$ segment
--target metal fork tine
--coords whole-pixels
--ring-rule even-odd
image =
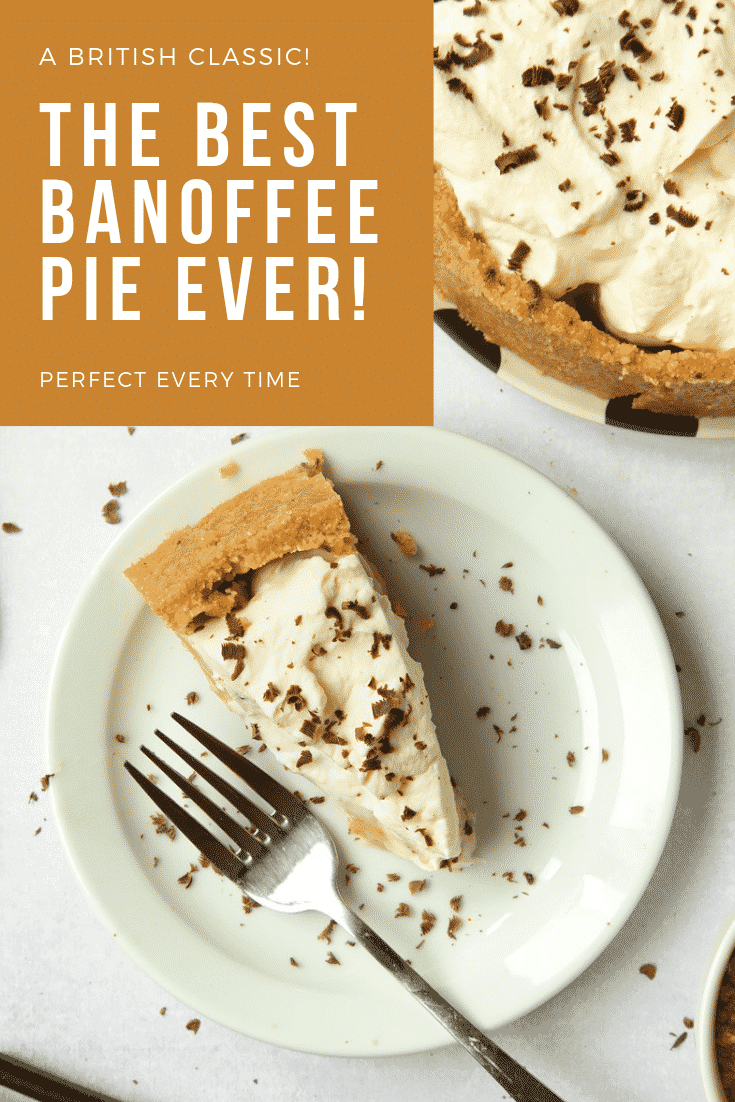
[[[192,735],[250,786],[278,812],[284,815],[293,822],[301,818],[307,811],[300,800],[263,770],[197,725],[187,718],[176,712],[172,712],[171,717]]]
[[[160,790],[130,762],[125,761],[124,766],[145,792],[159,808],[217,869],[236,883],[245,871],[245,865],[191,815],[164,792]]]
[[[157,728],[154,733],[170,748],[175,752],[205,780],[236,807],[238,811],[247,816],[255,827],[268,835],[272,835],[274,831],[282,832],[280,827],[275,823],[273,819],[259,808],[255,804],[216,773],[211,770],[199,760],[177,744]]]
[[[254,857],[261,856],[264,847],[248,830],[219,807],[180,773],[147,747],[141,746],[142,752],[181,789],[183,793],[200,807],[232,840]]]

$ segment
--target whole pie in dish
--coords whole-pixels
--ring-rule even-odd
[[[641,0],[629,11],[610,0],[441,0],[434,4],[435,144],[434,272],[436,295],[492,341],[519,354],[542,372],[606,398],[637,394],[634,405],[659,412],[708,416],[735,414],[735,4],[730,0],[695,5],[675,0]]]
[[[196,524],[175,533],[125,572],[151,607],[173,629],[204,670],[212,690],[251,725],[253,732],[289,770],[298,771],[320,788],[347,813],[353,834],[430,870],[470,857],[474,843],[472,819],[441,755],[421,668],[408,653],[405,626],[393,610],[380,579],[359,552],[339,495],[323,473],[321,452],[312,450],[300,466],[250,488],[217,507]]]

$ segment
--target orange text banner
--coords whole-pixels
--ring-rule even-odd
[[[112,20],[85,14],[64,19],[15,19],[6,73],[6,365],[3,372],[6,423],[430,424],[432,417],[430,278],[431,159],[430,12],[427,3],[350,5],[319,3],[246,6],[193,20],[157,9]]]

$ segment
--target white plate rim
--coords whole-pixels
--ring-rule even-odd
[[[123,869],[104,870],[87,834],[69,814],[76,798],[87,793],[90,779],[98,782],[106,767],[100,761],[89,763],[90,777],[82,771],[73,779],[62,769],[51,785],[52,800],[64,845],[74,870],[105,926],[114,933],[118,944],[155,980],[195,1010],[237,1031],[280,1046],[317,1054],[358,1056],[391,1055],[422,1051],[452,1042],[429,1017],[406,1026],[406,1034],[383,1037],[378,1052],[356,1027],[348,1049],[313,1031],[305,1041],[300,1031],[275,1033],[259,1012],[242,1021],[242,1007],[222,1006],[221,996],[206,993],[175,965],[175,959],[196,946],[196,940],[183,922],[171,913],[148,917],[145,945],[135,931],[140,918],[130,903],[121,908],[117,884],[120,874],[135,876],[135,860],[121,848],[115,855]],[[660,645],[661,679],[671,711],[666,761],[662,765],[663,788],[658,801],[657,828],[638,871],[635,885],[604,935],[579,956],[573,969],[556,978],[523,1013],[529,1012],[565,987],[591,964],[626,922],[652,876],[667,837],[675,809],[681,773],[681,702],[667,638],[649,594],[614,540],[546,476],[490,446],[453,432],[427,427],[385,427],[368,429],[372,459],[388,446],[406,445],[410,435],[417,455],[420,444],[434,454],[461,451],[467,463],[494,462],[512,471],[536,491],[553,498],[560,511],[567,511],[577,525],[594,532],[628,580]],[[327,455],[338,446],[348,447],[358,429],[350,427],[278,430],[258,437],[213,458],[179,480],[155,500],[113,542],[86,585],[59,643],[47,700],[46,743],[49,772],[61,761],[64,747],[59,744],[60,716],[71,707],[64,681],[70,671],[70,644],[76,639],[89,612],[89,602],[109,566],[128,563],[151,546],[151,536],[142,537],[164,502],[182,493],[191,482],[208,476],[215,478],[220,467],[241,455],[247,458],[254,449],[307,448],[317,441]],[[330,1006],[318,1004],[325,1021],[340,1019],[353,1008],[350,1001],[330,996]],[[160,949],[174,931],[180,940],[175,954],[168,952],[163,965],[150,954],[151,937]],[[284,985],[273,997],[294,993]]]

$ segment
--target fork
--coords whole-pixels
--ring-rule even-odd
[[[124,763],[127,770],[163,813],[215,867],[256,903],[285,914],[317,910],[340,925],[400,981],[503,1087],[516,1102],[562,1102],[559,1098],[472,1024],[416,973],[412,967],[343,902],[337,885],[338,855],[330,834],[303,801],[251,761],[175,711],[171,717],[244,782],[274,810],[269,815],[233,785],[156,728],[155,735],[251,823],[247,829],[153,751],[143,745],[140,750],[240,848],[234,853],[186,810],[128,761]]]

